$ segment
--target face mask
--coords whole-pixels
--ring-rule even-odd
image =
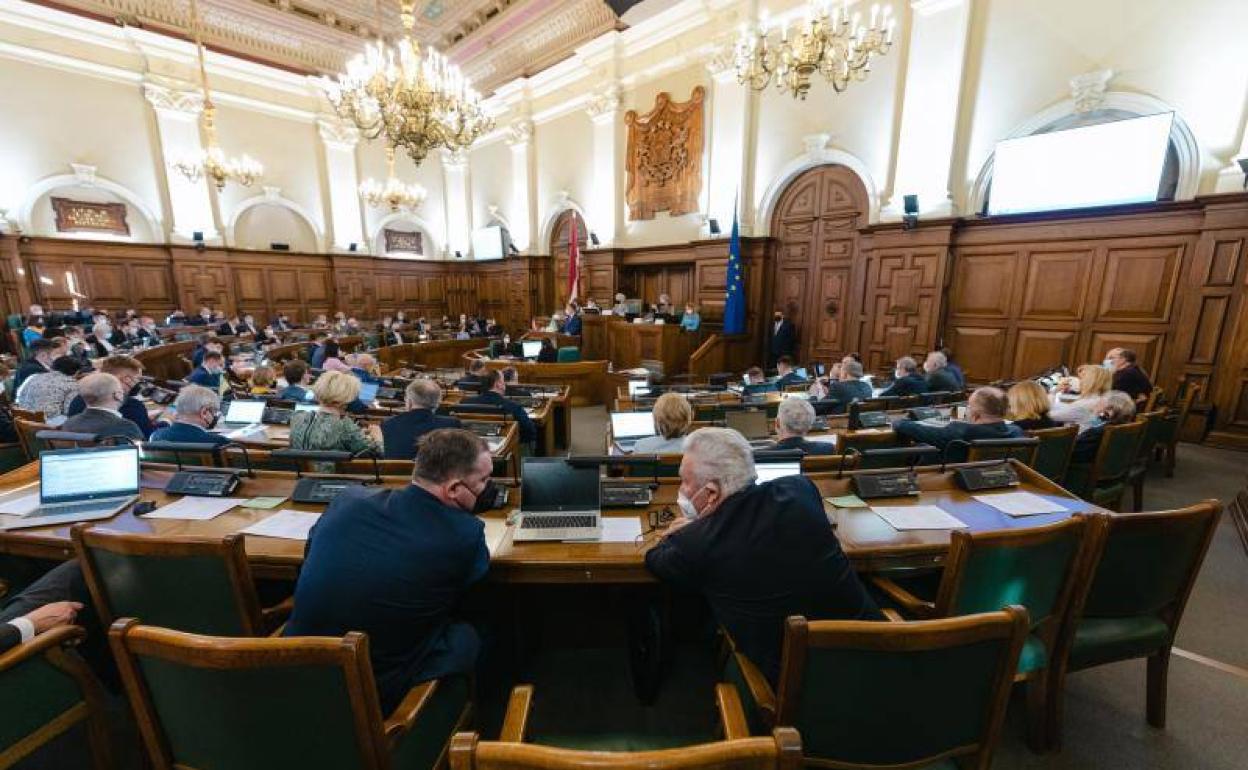
[[[471,510],[472,514],[481,514],[491,509],[497,497],[496,487],[492,479],[487,481],[481,492],[476,496],[476,500]]]
[[[691,500],[682,493],[678,493],[677,504],[683,514],[686,518],[693,519],[697,518],[698,512]]]
[[[207,424],[205,429],[212,431],[217,425],[221,416],[219,412],[214,412],[211,420]]]
[[[1113,370],[1114,366],[1112,359],[1107,358],[1102,361],[1102,367],[1107,370]]]

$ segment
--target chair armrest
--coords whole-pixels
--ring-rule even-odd
[[[900,605],[905,613],[922,618],[934,618],[934,604],[924,601],[915,596],[892,580],[884,577],[872,577],[871,580],[876,587],[885,593],[888,598]]]
[[[262,608],[261,612],[263,627],[271,633],[282,628],[293,611],[293,597],[289,597],[276,605],[266,608]]]
[[[426,703],[430,701],[439,683],[437,679],[414,686],[385,721],[383,727],[384,734],[389,742],[393,745],[396,740],[413,727]]]
[[[904,617],[896,610],[891,608],[881,608],[881,612],[885,617],[888,622],[906,622]]]
[[[523,743],[526,735],[534,690],[533,685],[519,685],[514,687],[511,693],[500,734],[499,741],[507,743]]]
[[[716,687],[716,703],[725,740],[731,740],[750,737],[750,732],[738,692],[733,685],[726,683],[718,683]]]
[[[770,684],[760,670],[744,655],[738,652],[734,654],[734,659],[750,692],[750,696],[762,714],[765,721],[769,727],[774,724],[776,713],[776,698]]]
[[[0,672],[11,669],[25,661],[38,656],[51,649],[78,642],[85,637],[85,630],[77,626],[62,626],[40,633],[28,642],[17,645],[0,656]]]

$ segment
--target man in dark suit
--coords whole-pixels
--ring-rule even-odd
[[[794,361],[790,356],[785,355],[778,358],[776,364],[778,375],[776,382],[777,387],[782,390],[790,385],[802,384],[807,382],[806,378],[794,371]]]
[[[786,477],[756,485],[752,449],[740,434],[729,429],[703,428],[688,435],[680,468],[679,506],[684,514],[671,524],[660,543],[646,554],[646,567],[659,579],[707,597],[717,621],[732,637],[737,646],[775,685],[779,671],[785,618],[796,614],[813,619],[883,619],[855,572],[828,523],[820,493],[810,480],[801,476]]]
[[[923,367],[926,373],[927,392],[957,392],[963,389],[957,378],[948,368],[948,363],[946,355],[939,351],[933,351],[926,357]]]
[[[207,307],[202,307],[196,316],[191,317],[185,322],[189,325],[204,326],[210,326],[213,321],[213,312]]]
[[[290,331],[293,327],[287,314],[279,312],[271,323],[271,326],[277,331]]]
[[[156,430],[151,437],[151,441],[163,441],[221,446],[231,442],[226,436],[210,432],[217,424],[220,418],[220,399],[216,393],[206,388],[195,385],[187,385],[180,390],[175,401],[176,415],[173,424]]]
[[[205,387],[219,394],[223,388],[224,374],[224,356],[219,352],[210,350],[204,354],[201,365],[186,378],[189,383]]]
[[[485,361],[480,359],[475,359],[470,362],[464,377],[461,378],[453,383],[456,388],[474,393],[481,393],[483,376],[488,370]]]
[[[239,328],[239,333],[244,335],[249,334],[258,341],[262,341],[264,336],[264,332],[256,323],[254,317],[250,313],[243,317],[242,322]]]
[[[578,306],[574,303],[569,303],[565,309],[566,320],[564,324],[563,333],[570,336],[580,336],[582,332],[582,320]]]
[[[1137,364],[1137,355],[1134,350],[1125,348],[1114,348],[1107,353],[1105,363],[1112,369],[1112,389],[1126,393],[1138,404],[1146,400],[1151,394],[1153,387],[1151,380]]]
[[[483,579],[490,563],[482,523],[472,513],[492,473],[492,459],[484,441],[470,432],[446,428],[428,434],[415,461],[412,483],[404,489],[352,489],[339,494],[311,530],[295,592],[295,608],[285,629],[286,636],[340,636],[349,631],[363,631],[369,635],[369,651],[383,713],[389,713],[415,684],[443,677],[472,673],[481,644],[472,626],[451,616],[471,585]]]
[[[79,391],[86,405],[86,410],[67,419],[61,426],[62,431],[91,434],[101,437],[119,436],[142,441],[145,437],[138,425],[122,416],[120,409],[126,398],[126,391],[118,378],[108,373],[100,372],[85,376],[79,383]]]
[[[56,343],[49,339],[41,338],[30,341],[29,347],[30,357],[20,365],[16,373],[14,381],[15,393],[29,377],[51,371],[51,364],[55,357]]]
[[[804,399],[789,398],[780,403],[775,421],[777,439],[770,448],[777,450],[798,450],[810,455],[835,455],[835,445],[829,442],[821,442],[810,441],[805,438],[811,429],[816,418],[814,407]]]
[[[276,398],[298,402],[305,402],[313,400],[310,390],[306,386],[311,382],[307,364],[298,359],[289,359],[283,366],[283,376],[288,385],[279,393]]]
[[[506,386],[500,371],[488,370],[482,376],[482,392],[478,395],[465,399],[462,403],[469,405],[483,405],[501,408],[519,425],[519,441],[529,445],[537,439],[537,427],[523,407],[515,402],[505,398]]]
[[[246,331],[243,326],[237,314],[235,314],[217,328],[217,335],[225,337],[230,337],[239,336]]]
[[[158,426],[152,422],[144,402],[137,397],[141,382],[142,372],[142,364],[135,358],[123,355],[115,355],[103,360],[99,370],[117,377],[127,395],[119,410],[121,416],[137,425],[145,437],[151,436]],[[87,406],[82,396],[78,395],[70,403],[67,409],[67,415],[73,416],[85,411]]]
[[[313,337],[313,343],[309,353],[309,363],[312,368],[317,369],[322,369],[325,360],[329,357],[329,335],[324,332],[318,332]]]
[[[794,324],[789,320],[781,309],[775,309],[770,332],[768,350],[769,366],[774,366],[775,362],[782,356],[792,356],[796,353],[797,336]]]
[[[949,445],[954,442],[970,442],[975,440],[1016,438],[1024,435],[1022,429],[1005,421],[1009,405],[1006,394],[998,388],[985,387],[974,390],[967,402],[967,421],[956,420],[943,427],[928,426],[918,421],[902,420],[894,425],[893,429],[897,435],[947,451],[945,459],[951,462],[961,462],[966,460],[968,448],[961,444]]]
[[[827,397],[843,404],[848,404],[853,401],[872,398],[872,387],[862,379],[864,374],[862,364],[853,359],[849,359],[841,364],[839,379],[829,383],[827,390]]]
[[[927,392],[927,384],[926,379],[918,370],[918,364],[912,357],[907,356],[897,359],[894,372],[895,378],[891,386],[880,393],[881,397],[901,397],[921,394]]]
[[[407,386],[405,396],[407,411],[386,419],[381,425],[386,459],[413,459],[417,452],[417,443],[421,437],[435,430],[446,428],[462,428],[462,423],[454,417],[442,416],[435,413],[441,401],[442,393],[436,382],[428,379],[416,379]]]
[[[397,321],[393,321],[384,331],[381,342],[381,346],[392,346],[406,344],[402,334],[402,327],[401,323]]]

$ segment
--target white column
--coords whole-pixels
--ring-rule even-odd
[[[456,251],[461,252],[464,258],[468,258],[470,253],[472,223],[467,159],[463,151],[443,151],[441,156],[445,183],[447,231],[447,242],[446,257],[453,258]]]
[[[723,238],[730,237],[735,201],[738,207],[742,234],[750,234],[754,223],[752,134],[754,130],[756,97],[751,90],[737,81],[732,49],[728,47],[716,52],[707,62],[706,67],[712,78],[710,105],[710,148],[707,178],[707,216],[718,220]]]
[[[332,246],[335,251],[348,251],[353,242],[366,251],[371,250],[371,246],[364,234],[362,211],[359,195],[359,178],[356,151],[359,135],[358,130],[335,119],[318,119],[318,127],[324,150],[330,208]]]
[[[955,213],[951,192],[951,174],[963,72],[973,0],[913,0],[909,29],[909,44],[896,167],[891,198],[884,208],[884,218],[899,218],[904,210],[903,195],[919,195],[920,214],[943,215]]]
[[[593,181],[592,194],[586,203],[587,225],[599,238],[603,246],[611,246],[624,231],[625,214],[623,196],[623,151],[625,134],[621,111],[621,98],[619,86],[613,85],[591,97],[587,109],[592,125],[592,155]]]
[[[203,150],[199,121],[203,108],[203,97],[198,91],[182,90],[151,82],[144,82],[144,95],[155,110],[164,164],[165,179],[169,196],[173,241],[191,241],[195,232],[201,232],[207,243],[219,243],[221,238],[217,228],[208,180],[202,178],[197,182],[192,182],[174,168],[173,164],[181,160],[201,157]]]
[[[535,204],[536,171],[532,149],[534,125],[528,118],[515,121],[508,129],[507,142],[511,151],[511,164],[512,186],[510,209],[510,233],[513,244],[522,252],[531,250],[533,233],[537,231],[537,212]]]

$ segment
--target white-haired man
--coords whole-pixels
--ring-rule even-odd
[[[790,476],[757,485],[752,449],[738,431],[720,428],[703,428],[688,435],[680,468],[679,506],[685,515],[671,524],[662,541],[646,554],[646,567],[661,580],[704,595],[720,623],[732,637],[737,646],[775,684],[779,671],[784,619],[795,614],[812,619],[881,619],[880,612],[853,570],[827,520],[819,490],[804,476]]]
[[[810,441],[805,438],[815,422],[816,414],[813,406],[805,399],[789,398],[780,404],[775,421],[777,438],[772,447],[777,450],[799,450],[806,454],[819,455],[830,455],[835,453],[835,447],[832,443]]]
[[[955,392],[963,390],[957,377],[948,367],[948,360],[945,354],[939,351],[932,351],[927,356],[922,367],[926,374],[926,383],[928,392]]]

